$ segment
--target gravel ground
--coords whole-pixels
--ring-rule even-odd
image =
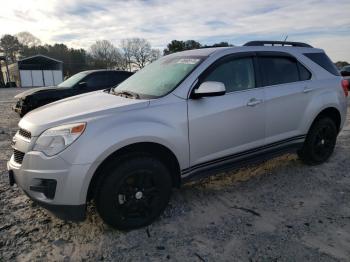
[[[349,121],[339,136],[335,152],[329,161],[321,166],[311,167],[305,166],[293,155],[286,155],[255,166],[216,176],[189,184],[174,192],[171,202],[164,215],[149,227],[128,232],[117,231],[103,224],[93,205],[89,206],[89,213],[86,221],[79,223],[64,222],[54,217],[28,199],[17,187],[9,187],[6,173],[6,162],[11,156],[10,140],[16,131],[19,118],[10,109],[13,103],[13,95],[22,91],[18,89],[0,89],[0,261],[18,260],[23,261],[94,261],[98,260],[117,261],[350,261],[350,128]]]

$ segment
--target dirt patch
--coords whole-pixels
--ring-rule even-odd
[[[90,204],[87,221],[80,223],[64,222],[52,216],[29,200],[17,187],[9,187],[8,178],[4,176],[6,169],[6,162],[11,156],[10,141],[17,129],[18,118],[10,108],[13,104],[13,95],[22,91],[18,89],[0,89],[0,248],[0,261],[18,260],[23,261],[45,261],[49,260],[62,261],[98,260],[117,261],[288,261],[347,261],[350,256],[350,129],[349,122],[339,136],[335,153],[328,162],[320,166],[311,167],[303,165],[295,155],[285,155],[255,166],[219,175],[189,184],[174,192],[171,202],[164,215],[149,227],[129,232],[121,232],[104,225],[97,214],[94,206]]]

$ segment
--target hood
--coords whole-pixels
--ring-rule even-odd
[[[48,86],[50,87],[45,87],[33,88],[29,90],[28,90],[16,95],[14,98],[19,99],[24,98],[30,95],[43,92],[47,92],[59,90],[65,89],[55,86]]]
[[[30,131],[33,136],[37,136],[46,129],[56,126],[68,123],[81,122],[87,122],[90,120],[114,115],[118,112],[122,112],[147,107],[149,104],[149,100],[143,100],[120,97],[120,96],[113,95],[103,91],[97,91],[67,98],[38,108],[30,112],[23,117],[19,123],[20,127]]]

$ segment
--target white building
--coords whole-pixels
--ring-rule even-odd
[[[9,82],[16,82],[16,85],[22,87],[31,87],[48,86],[52,86],[57,85],[63,81],[63,62],[43,55],[34,55],[36,56],[29,57],[22,59],[15,63],[8,65],[9,75]],[[7,75],[6,68],[4,65],[0,68],[3,75],[3,79],[7,82]]]

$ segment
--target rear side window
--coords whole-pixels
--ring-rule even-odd
[[[337,76],[341,76],[340,75],[336,67],[325,53],[304,53],[304,55],[317,64],[326,70],[330,73]]]
[[[219,65],[212,71],[206,76],[203,82],[208,81],[212,81],[221,82],[225,84],[226,90],[227,92],[231,92],[244,90],[254,88],[255,86],[255,75],[254,71],[253,60],[250,56],[246,58],[239,58],[225,62]]]
[[[108,74],[104,73],[94,73],[90,75],[86,78],[87,88],[93,90],[97,88],[108,87],[110,86],[109,78]]]
[[[259,64],[261,68],[263,76],[264,81],[264,85],[275,85],[287,83],[295,82],[299,81],[299,76],[298,65],[295,59],[289,57],[275,56],[277,57],[269,56],[260,56],[259,59]]]
[[[111,86],[117,85],[118,84],[128,78],[130,75],[126,73],[120,72],[116,73],[111,74]]]

